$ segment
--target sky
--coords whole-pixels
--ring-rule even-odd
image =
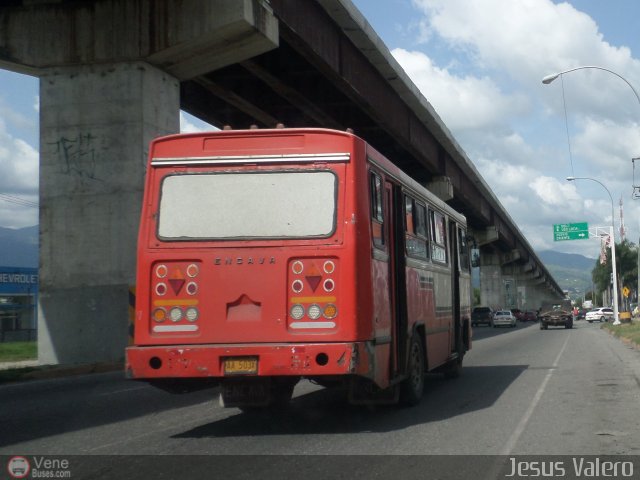
[[[597,239],[553,242],[553,224],[587,222],[591,228],[611,226],[613,200],[616,241],[620,240],[620,199],[623,203],[626,238],[637,245],[640,234],[640,200],[632,199],[633,184],[640,185],[640,160],[634,176],[632,158],[640,156],[640,100],[633,91],[640,92],[640,36],[637,31],[640,3],[636,0],[573,0],[566,2],[539,0],[353,0],[355,4],[447,126],[535,251],[553,250],[596,258],[600,250]],[[38,79],[0,70],[0,227],[19,228],[38,223]],[[582,66],[596,66],[609,70],[583,69],[564,74],[546,86],[541,81],[544,76]],[[181,129],[188,132],[204,128],[202,123],[182,112]],[[591,178],[595,180],[566,181],[567,176]]]

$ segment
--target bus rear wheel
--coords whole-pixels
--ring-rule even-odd
[[[423,393],[425,381],[425,357],[423,345],[418,336],[415,333],[412,337],[408,353],[407,378],[401,383],[400,400],[402,404],[409,406],[417,405],[421,400]]]

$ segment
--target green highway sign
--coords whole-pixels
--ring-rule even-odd
[[[579,222],[581,223],[558,224],[554,224],[554,241],[574,240],[589,239],[588,222]]]

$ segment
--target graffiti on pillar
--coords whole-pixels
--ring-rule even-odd
[[[95,181],[101,181],[96,175],[99,145],[96,137],[90,133],[80,133],[75,136],[61,136],[56,142],[48,143],[54,147],[54,152],[58,157],[59,173]]]

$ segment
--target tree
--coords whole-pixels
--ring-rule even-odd
[[[616,266],[618,278],[618,291],[621,296],[623,287],[627,287],[632,291],[637,291],[638,286],[637,281],[638,270],[637,266],[638,252],[638,247],[631,242],[626,240],[616,245]],[[611,251],[607,248],[606,255],[606,263],[602,265],[598,259],[592,271],[592,278],[598,294],[609,288],[611,280]]]
[[[473,288],[473,306],[480,305],[481,298],[480,293],[480,289],[478,288]]]

